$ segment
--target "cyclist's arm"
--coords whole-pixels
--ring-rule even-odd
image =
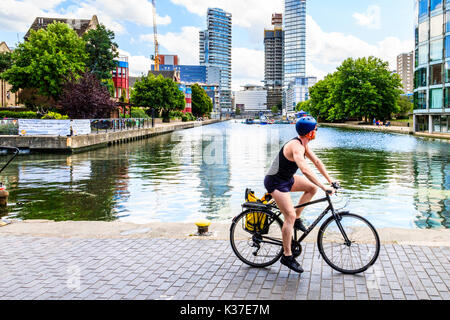
[[[326,179],[330,184],[333,182],[326,169],[322,161],[316,156],[312,150],[308,148],[306,152],[306,156],[310,159],[319,171]]]
[[[320,181],[313,172],[310,168],[304,157],[305,152],[305,148],[302,146],[297,147],[299,148],[294,148],[293,151],[293,156],[294,160],[299,168],[306,178],[323,190],[326,191],[327,189],[325,185],[320,182]]]

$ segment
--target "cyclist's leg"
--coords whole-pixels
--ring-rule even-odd
[[[318,191],[318,187],[306,178],[307,177],[295,175],[294,177],[295,181],[294,184],[291,189],[291,192],[304,192],[304,193],[300,199],[298,205],[300,205],[311,201],[311,200],[317,192]],[[296,219],[300,218],[301,214],[305,208],[301,208],[295,209],[296,213]]]
[[[292,256],[291,247],[291,243],[296,215],[292,202],[291,198],[290,193],[286,192],[280,192],[279,190],[275,190],[271,194],[276,202],[278,207],[284,216],[284,221],[282,231],[282,235],[284,254],[286,256]]]

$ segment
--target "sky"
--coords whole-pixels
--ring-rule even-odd
[[[373,55],[389,62],[391,70],[396,70],[396,55],[414,50],[414,0],[346,0],[342,1],[330,0],[307,0],[307,44],[306,71],[308,76],[315,76],[320,79],[332,72],[348,57],[358,58]],[[264,47],[263,38],[264,28],[270,27],[272,13],[283,13],[284,0],[156,0],[159,50],[159,54],[178,54],[181,64],[199,65],[199,31],[206,29],[206,13],[208,7],[217,7],[231,13],[233,21],[232,78],[232,90],[240,90],[243,84],[261,84],[264,77]],[[116,38],[120,53],[129,57],[131,75],[146,74],[152,62],[149,57],[154,53],[152,0],[0,0],[0,42],[4,41],[11,47],[18,46],[36,16],[90,19],[95,13],[102,24],[115,32]]]

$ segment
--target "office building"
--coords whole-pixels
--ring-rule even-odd
[[[264,30],[265,65],[265,77],[264,82],[267,93],[267,108],[270,109],[282,102],[283,78],[283,39],[282,18],[282,14],[273,13],[272,18],[272,22],[273,28]]]
[[[207,12],[207,29],[199,32],[200,40],[200,65],[208,67],[217,67],[220,71],[220,80],[219,84],[220,88],[220,96],[222,113],[231,113],[231,70],[232,32],[232,15],[219,8],[209,8]],[[211,81],[210,76],[208,75],[208,81]]]
[[[445,133],[449,133],[450,119],[450,20],[446,9],[450,9],[450,2],[441,0],[416,0],[415,33],[415,48],[414,105],[413,120],[414,131]]]
[[[309,88],[313,86],[317,83],[317,77],[298,77],[293,80],[289,84],[285,92],[286,92],[285,98],[286,100],[286,109],[287,113],[291,113],[296,111],[296,105],[301,102],[303,102],[309,99]]]
[[[305,77],[306,73],[305,67],[306,55],[306,0],[285,0],[284,31],[284,85],[287,86],[297,77]]]
[[[262,86],[252,85],[243,85],[243,90],[235,92],[235,108],[239,108],[242,113],[255,112],[261,112],[259,111],[266,112],[267,110],[267,91]]]
[[[414,89],[414,53],[413,51],[409,53],[403,53],[397,56],[397,68],[396,72],[400,77],[402,81],[402,85],[403,91],[406,94],[412,93]]]
[[[160,71],[172,71],[177,70],[180,74],[180,81],[188,83],[207,83],[207,66],[183,65],[159,65]],[[152,65],[152,70],[154,70],[154,65]]]

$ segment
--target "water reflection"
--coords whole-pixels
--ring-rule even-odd
[[[6,182],[10,195],[9,215],[27,219],[80,220],[120,220],[141,223],[152,221],[189,221],[205,217],[212,220],[229,220],[240,211],[246,187],[250,187],[260,195],[265,192],[263,180],[271,162],[282,145],[296,135],[293,126],[282,125],[262,126],[249,126],[232,122],[203,126],[153,138],[73,155],[29,155],[20,157],[8,167],[0,179]],[[449,163],[450,153],[447,143],[428,141],[405,135],[401,135],[320,128],[318,136],[311,146],[335,178],[345,187],[344,195],[351,197],[350,210],[368,217],[379,227],[430,228],[449,228],[450,203],[449,199],[450,181]],[[306,210],[305,217],[312,220],[323,208],[319,207]],[[0,155],[0,162],[7,158]],[[300,198],[298,193],[293,200]]]

